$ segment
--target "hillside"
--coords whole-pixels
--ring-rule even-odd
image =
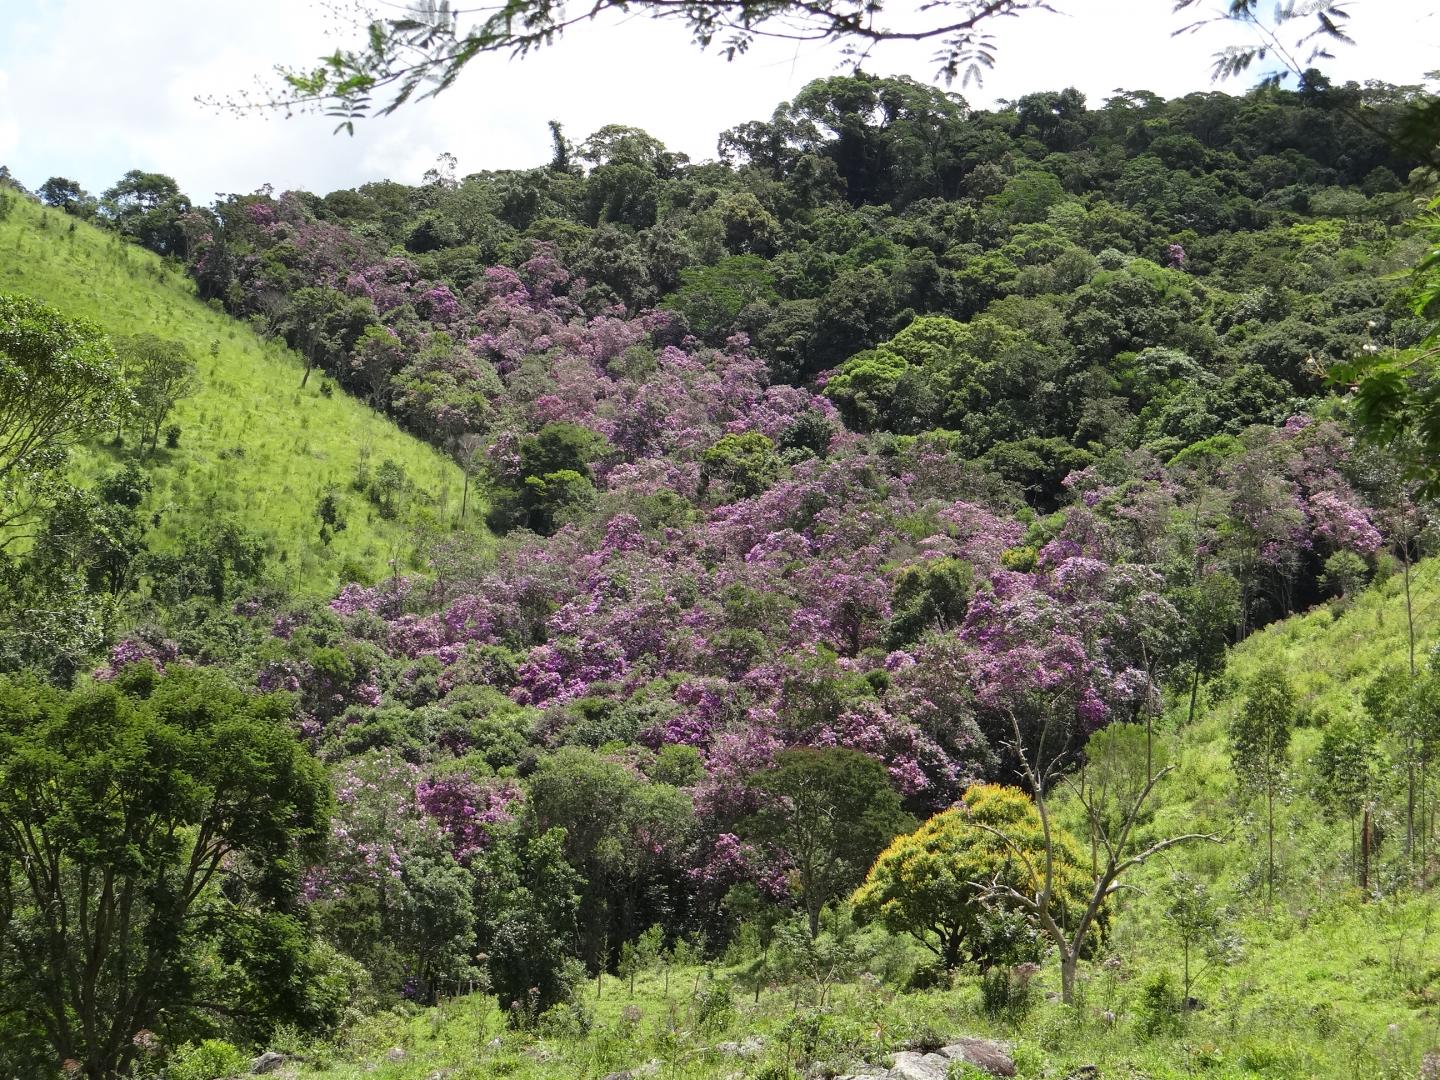
[[[44,300],[68,315],[89,319],[112,335],[152,334],[184,343],[200,365],[201,390],[178,404],[173,419],[183,429],[178,450],[159,449],[151,461],[132,446],[91,445],[76,456],[77,481],[84,483],[118,463],[138,459],[150,473],[155,486],[145,508],[159,514],[159,545],[226,514],[265,536],[290,588],[327,596],[347,580],[373,580],[390,572],[392,558],[409,565],[412,521],[388,520],[352,488],[362,465],[373,471],[388,459],[400,464],[413,487],[418,517],[456,515],[463,479],[459,469],[442,454],[397,429],[393,422],[316,377],[301,391],[302,363],[291,351],[197,300],[190,280],[154,255],[90,225],[20,198],[0,224],[0,288]],[[347,524],[328,545],[321,542],[315,504],[330,484],[340,489]]]
[[[176,445],[149,458],[110,437],[108,412],[82,402],[71,428],[92,439],[66,483],[64,455],[31,453],[25,483],[5,484],[8,414],[54,426],[46,402],[116,382],[104,344],[27,303],[1,321],[0,408],[0,513],[34,499],[37,542],[0,560],[0,1069],[27,1080],[84,1069],[90,1080],[221,1080],[273,1048],[297,1071],[390,1078],[600,1078],[621,1070],[692,1080],[825,1080],[966,1034],[1005,1038],[1024,1077],[1411,1077],[1440,1036],[1434,943],[1440,675],[1428,656],[1440,630],[1440,448],[1386,436],[1384,402],[1424,393],[1439,322],[1440,271],[1403,274],[1440,243],[1427,162],[1399,138],[1422,89],[1324,82],[1167,99],[1133,90],[1093,104],[1071,87],[978,109],[938,86],[856,72],[815,81],[769,115],[719,134],[720,160],[693,163],[642,131],[610,124],[575,145],[553,124],[554,159],[533,169],[455,175],[446,157],[416,185],[376,180],[324,194],[266,188],[195,205],[170,176],[133,169],[96,197],[60,176],[9,196],[1,284],[108,327],[184,341],[205,384],[178,412]],[[139,398],[164,361],[141,356],[121,374]],[[903,1080],[957,1080],[933,1060]],[[1403,665],[1412,616],[1418,664]],[[464,489],[472,523],[452,528]]]
[[[1440,973],[1432,963],[1440,906],[1430,893],[1366,900],[1336,875],[1349,841],[1309,797],[1311,761],[1323,729],[1302,729],[1291,748],[1292,789],[1284,808],[1285,896],[1266,914],[1245,900],[1255,868],[1255,840],[1230,769],[1225,730],[1240,701],[1233,692],[1187,728],[1160,734],[1159,753],[1177,766],[1146,829],[1157,836],[1178,829],[1216,832],[1224,843],[1183,848],[1136,874],[1100,963],[1085,974],[1076,1011],[1055,1003],[1056,980],[1049,964],[1027,981],[1027,1004],[996,1009],[986,979],[962,974],[953,990],[892,991],[925,954],[870,931],[845,931],[810,955],[793,940],[772,944],[758,993],[754,942],[741,942],[715,964],[663,958],[643,967],[633,990],[624,976],[591,980],[575,1005],[528,1032],[511,1031],[492,995],[462,993],[431,1008],[403,1006],[360,1023],[334,1044],[289,1037],[275,1044],[293,1058],[285,1071],[306,1080],[416,1080],[437,1074],[461,1078],[501,1075],[533,1080],[634,1074],[702,1080],[803,1075],[812,1058],[836,1069],[860,1060],[884,1064],[897,1049],[963,1036],[993,1037],[1011,1046],[1019,1077],[1062,1079],[1091,1064],[1101,1077],[1159,1080],[1200,1075],[1220,1078],[1413,1077],[1422,1054],[1440,1037]],[[1405,601],[1397,575],[1369,590],[1340,614],[1325,606],[1270,626],[1233,649],[1227,677],[1242,683],[1268,662],[1288,665],[1307,704],[1336,716],[1355,708],[1375,671],[1405,658]],[[1179,982],[1181,950],[1163,910],[1166,882],[1180,870],[1207,884],[1225,909],[1224,935],[1235,938],[1230,959],[1195,978],[1200,1008],[1186,1016],[1167,1015],[1156,987]],[[1440,563],[1417,566],[1412,581],[1418,639],[1426,650],[1440,633]],[[1185,701],[1178,701],[1169,718],[1173,726],[1183,722]],[[793,985],[778,978],[788,964]]]

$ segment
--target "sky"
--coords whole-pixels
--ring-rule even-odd
[[[549,119],[559,120],[575,142],[609,122],[640,127],[696,160],[714,158],[717,133],[748,120],[766,118],[810,80],[842,71],[843,58],[836,48],[766,42],[732,63],[692,46],[683,28],[633,15],[580,26],[556,45],[521,60],[480,56],[445,94],[357,124],[355,137],[332,133],[334,122],[320,116],[237,116],[196,102],[197,95],[227,96],[253,85],[280,63],[302,66],[348,40],[320,0],[0,0],[0,160],[27,187],[62,174],[98,194],[131,167],[168,173],[197,203],[262,186],[323,192],[384,178],[415,183],[442,152],[456,155],[459,173],[540,165],[550,158]],[[1234,26],[1176,39],[1170,33],[1189,20],[1171,13],[1172,0],[1053,0],[1060,13],[1033,12],[995,24],[999,61],[982,86],[953,87],[977,108],[1035,91],[1077,86],[1096,105],[1116,89],[1150,90],[1168,97],[1211,88],[1210,59],[1219,47],[1242,39]],[[1415,83],[1440,65],[1440,4],[1431,0],[1353,0],[1352,27],[1357,43],[1323,65],[1330,78]],[[932,78],[931,48],[889,47],[866,62],[874,73]],[[1239,93],[1243,81],[1217,87]]]

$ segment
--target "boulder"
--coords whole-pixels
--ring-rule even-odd
[[[714,1048],[716,1052],[727,1056],[748,1059],[758,1057],[764,1050],[764,1041],[756,1036],[750,1036],[739,1042],[724,1042],[717,1044]]]
[[[1016,1068],[1010,1055],[1008,1047],[995,1041],[971,1038],[962,1038],[940,1049],[939,1054],[950,1061],[963,1062],[997,1077],[1016,1077]]]
[[[277,1052],[271,1051],[262,1054],[253,1061],[250,1072],[255,1075],[267,1074],[277,1069],[286,1062],[286,1056]]]
[[[888,1075],[894,1080],[948,1080],[950,1059],[937,1053],[927,1053],[923,1054],[911,1051],[903,1051],[897,1054]]]
[[[399,1062],[405,1060],[406,1056],[406,1051],[400,1047],[393,1047],[386,1052],[386,1059],[391,1062]]]

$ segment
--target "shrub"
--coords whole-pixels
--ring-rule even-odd
[[[1038,966],[1032,963],[1022,963],[1009,968],[993,967],[985,973],[981,982],[981,995],[982,1007],[987,1014],[993,1017],[1002,1017],[1018,1022],[1028,1014],[1033,1003],[1032,979],[1038,972]]]
[[[1182,1002],[1169,973],[1162,970],[1147,980],[1143,987],[1137,1020],[1140,1029],[1146,1036],[1151,1038],[1176,1032],[1180,1026]]]
[[[540,1034],[547,1038],[573,1041],[585,1038],[594,1026],[594,1013],[583,1000],[573,999],[550,1007],[539,1017],[537,1027]]]
[[[710,979],[697,995],[695,1005],[697,1026],[703,1030],[712,1031],[723,1030],[735,1017],[735,1010],[730,983],[722,980]]]
[[[166,1073],[168,1080],[215,1080],[248,1071],[249,1061],[245,1054],[227,1041],[216,1039],[207,1039],[198,1044],[188,1043],[178,1049],[170,1060]]]
[[[179,424],[169,424],[164,431],[165,444],[168,449],[175,449],[179,447],[182,430]]]

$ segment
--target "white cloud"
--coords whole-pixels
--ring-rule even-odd
[[[333,46],[323,10],[288,0],[36,0],[11,17],[0,54],[0,159],[32,186],[55,174],[71,176],[98,192],[132,166],[170,173],[199,201],[221,192],[252,190],[264,183],[322,191],[384,177],[415,181],[442,151],[456,154],[461,172],[539,164],[549,157],[548,119],[558,119],[576,140],[606,123],[633,123],[697,159],[713,156],[717,133],[744,120],[763,118],[810,80],[837,71],[842,58],[836,49],[764,43],[734,63],[696,51],[681,27],[632,15],[578,28],[557,45],[518,62],[482,57],[441,98],[408,106],[392,117],[362,122],[354,138],[331,134],[334,122],[323,117],[237,117],[196,104],[195,95],[237,91],[278,62],[301,63]],[[1236,30],[1172,39],[1171,0],[1061,0],[1074,14],[1032,14],[998,24],[999,64],[982,88],[963,91],[977,105],[1075,84],[1097,103],[1116,88],[1151,90],[1169,96],[1209,88],[1209,58]],[[1428,2],[1365,0],[1354,8],[1357,45],[1325,65],[1333,78],[1417,82],[1434,61],[1440,25]],[[932,76],[928,48],[882,50],[867,66],[878,72]]]

